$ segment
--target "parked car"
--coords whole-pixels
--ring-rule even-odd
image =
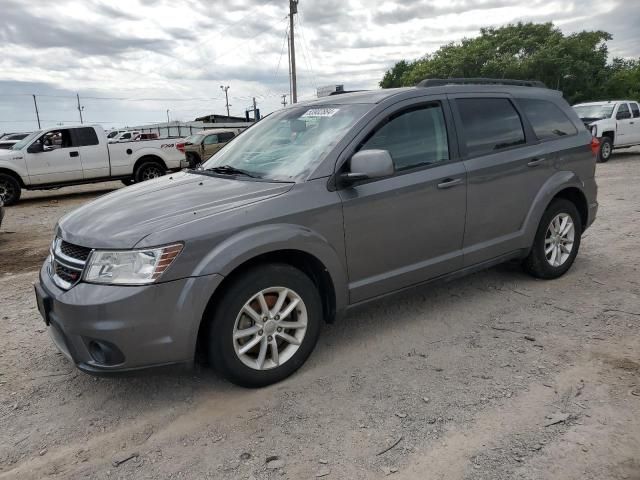
[[[14,204],[20,199],[21,189],[32,190],[98,182],[116,179],[140,181],[158,177],[169,171],[178,170],[186,166],[182,153],[175,148],[176,139],[153,140],[134,143],[108,144],[105,134],[100,126],[84,126],[45,129],[33,133],[17,143],[9,150],[0,151],[0,194],[4,195],[6,205]]]
[[[107,139],[109,140],[113,139],[119,135],[126,132],[126,130],[111,130],[113,131],[108,131],[106,134]]]
[[[607,162],[610,158],[614,148],[627,148],[633,146],[640,145],[640,108],[638,102],[627,100],[612,100],[614,101],[595,102],[578,104],[574,106],[575,111],[594,136],[600,140],[599,162]]]
[[[240,385],[255,387],[280,381],[301,367],[314,348],[323,322],[336,322],[352,307],[422,283],[459,276],[514,259],[522,260],[525,270],[537,278],[554,279],[568,271],[577,256],[582,233],[594,222],[598,205],[592,137],[560,93],[526,82],[490,80],[503,85],[485,85],[476,78],[473,85],[454,80],[422,82],[418,87],[344,94],[296,104],[265,117],[197,169],[184,171],[105,195],[62,218],[56,227],[50,255],[45,261],[35,288],[38,306],[56,346],[83,371],[98,374],[136,370],[146,367],[193,362],[197,347],[223,376]]]
[[[223,129],[217,129],[205,130],[186,138],[183,147],[186,159],[192,168],[207,160],[221,148],[230,141],[244,129],[240,128],[227,128]]]
[[[152,140],[158,139],[159,135],[156,133],[141,133],[134,136],[133,141]]]
[[[128,142],[133,141],[134,138],[142,132],[136,131],[124,131],[109,139],[109,143],[113,143]]]
[[[11,133],[0,136],[0,149],[9,149],[13,147],[13,145],[24,138],[30,134],[27,133]]]

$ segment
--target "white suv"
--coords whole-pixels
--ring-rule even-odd
[[[573,107],[580,118],[591,132],[593,136],[600,140],[600,150],[598,158],[599,162],[607,162],[610,158],[613,148],[626,148],[640,144],[640,107],[637,101],[621,100],[607,101],[578,104]]]

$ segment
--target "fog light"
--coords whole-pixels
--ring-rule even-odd
[[[120,350],[114,345],[108,342],[97,340],[91,340],[88,344],[89,353],[94,361],[98,364],[110,366],[119,364],[124,362],[124,356]]]

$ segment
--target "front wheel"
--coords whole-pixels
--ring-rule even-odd
[[[601,137],[600,140],[600,144],[599,153],[597,159],[598,163],[606,163],[611,157],[613,149],[613,143],[609,137]]]
[[[3,199],[4,205],[8,206],[17,203],[20,198],[21,194],[21,188],[20,184],[13,176],[5,174],[0,173],[0,197]]]
[[[281,264],[270,264],[257,267],[247,272],[227,286],[215,309],[209,330],[208,341],[209,360],[216,370],[233,383],[247,387],[262,387],[282,380],[296,371],[307,359],[317,343],[322,315],[320,295],[315,285],[307,275],[292,266]]]
[[[548,279],[558,278],[568,271],[576,258],[580,245],[582,229],[581,218],[576,207],[571,201],[560,198],[554,200],[546,210],[540,222],[531,251],[523,263],[526,271],[537,278]]]

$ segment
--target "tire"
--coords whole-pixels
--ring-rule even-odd
[[[582,228],[581,218],[575,204],[568,200],[560,198],[552,201],[543,215],[537,230],[532,248],[523,264],[525,271],[535,277],[543,279],[555,279],[565,274],[572,265],[578,253],[581,240]],[[554,237],[552,230],[552,222],[556,222],[555,225],[562,225],[563,219],[569,217],[573,225],[573,233],[569,230],[567,234]],[[555,255],[553,249],[557,244]],[[545,249],[551,249],[548,254]],[[569,239],[572,233],[570,244]]]
[[[136,181],[132,178],[128,178],[126,179],[122,179],[121,181],[123,185],[128,186],[133,185],[135,182]]]
[[[9,206],[14,204],[18,202],[21,196],[21,187],[19,181],[11,175],[0,173],[0,196],[2,196],[5,206]]]
[[[308,276],[294,267],[284,264],[269,264],[253,268],[231,282],[217,303],[209,325],[207,340],[208,355],[211,365],[223,376],[234,384],[250,388],[261,387],[281,381],[295,372],[307,359],[316,345],[319,335],[323,312],[320,295],[316,286]],[[258,300],[261,292],[269,313],[265,313]],[[252,329],[253,333],[243,335],[239,338],[235,338],[239,332]],[[281,308],[276,311],[280,295],[284,295]],[[279,364],[274,361],[274,345],[278,353]],[[254,315],[244,313],[247,305]],[[277,312],[285,312],[284,318],[279,318]],[[284,335],[299,343],[286,341]],[[242,353],[242,347],[249,347],[248,351]],[[287,308],[294,308],[290,313],[286,313]],[[260,354],[264,350],[260,367]],[[291,306],[297,297],[297,304]]]
[[[189,163],[190,168],[195,169],[198,165],[202,163],[200,157],[197,153],[189,152],[187,153],[186,159]]]
[[[158,178],[166,173],[164,166],[156,161],[147,161],[140,164],[136,170],[134,176],[136,184],[138,183],[156,178]]]
[[[613,143],[609,137],[600,137],[600,145],[597,159],[598,163],[604,163],[608,162],[611,157],[612,152],[613,148]]]

